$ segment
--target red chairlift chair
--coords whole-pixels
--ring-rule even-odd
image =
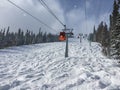
[[[59,39],[61,41],[67,40],[66,39],[65,32],[60,32]]]

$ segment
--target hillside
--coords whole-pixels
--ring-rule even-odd
[[[69,41],[69,57],[64,59],[65,42],[61,42],[49,43],[24,46],[15,47],[11,47],[6,49],[1,49],[0,52],[0,90],[102,90],[120,90],[120,69],[118,65],[116,64],[115,60],[111,60],[106,57],[101,53],[101,49],[100,44],[96,43],[92,43],[91,47],[90,45],[89,47],[89,43],[86,39],[81,43],[80,44],[78,39],[74,39]]]

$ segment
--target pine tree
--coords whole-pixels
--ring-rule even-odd
[[[43,32],[42,32],[40,27],[39,32],[36,36],[36,34],[32,32],[31,33],[28,29],[24,35],[24,33],[19,27],[18,32],[12,32],[8,31],[10,30],[10,27],[8,27],[6,32],[5,29],[0,31],[0,48],[4,48],[10,46],[22,45],[27,44],[25,45],[31,44],[42,43],[47,42],[51,42],[58,41],[58,35],[47,34],[46,31],[43,35]]]
[[[5,47],[11,46],[10,45],[10,41],[9,43],[10,40],[9,35],[10,37],[9,29],[10,31],[10,27],[8,27],[7,30],[5,38]]]
[[[28,29],[25,35],[25,43],[23,44],[28,45],[29,43],[29,32]]]
[[[10,36],[12,41],[12,42],[11,46],[15,46],[16,45],[16,41],[14,32],[12,32]]]
[[[96,30],[94,25],[93,34],[93,41],[96,42]]]
[[[50,32],[47,36],[47,42],[54,42],[55,40],[54,34],[53,36]]]
[[[43,41],[44,43],[47,42],[47,33],[45,32],[43,36]]]
[[[17,36],[16,42],[17,40],[16,44],[17,42],[17,45],[21,45],[21,29],[19,28]]]
[[[43,41],[43,35],[40,27],[38,35],[38,43],[42,43]]]
[[[0,48],[2,48],[2,37],[3,39],[2,33],[2,29],[0,32]]]
[[[116,51],[117,53],[116,48],[117,50],[116,46],[117,42],[116,44],[117,37],[116,33],[117,35],[117,28],[119,27],[118,24],[118,20],[117,19],[119,18],[117,18],[119,15],[119,4],[115,1],[117,0],[115,0],[113,6],[113,11],[111,16],[110,17],[110,26],[111,24],[110,29],[110,53],[113,58],[116,58]]]
[[[114,0],[113,10],[112,14],[113,18],[113,28],[116,23],[117,17],[119,14],[119,6],[117,2],[115,1],[117,0]]]
[[[98,27],[96,34],[96,41],[100,43],[102,43],[102,31],[104,27],[103,24],[103,22],[101,22]]]
[[[89,41],[93,41],[94,37],[94,34],[92,33],[90,33],[88,39]]]
[[[102,46],[107,47],[109,43],[108,44],[109,35],[108,30],[106,22],[102,29],[101,37],[102,41]]]
[[[115,38],[111,39],[114,41],[114,45],[113,43],[112,47],[114,50],[112,53],[113,57],[117,59],[120,59],[120,15],[118,15],[115,27],[115,30],[113,34],[115,37]]]
[[[36,37],[34,33],[32,35],[32,44],[35,44],[35,37]]]

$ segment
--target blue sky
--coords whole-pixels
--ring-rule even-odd
[[[66,12],[71,10],[72,9],[76,7],[74,7],[76,4],[77,8],[84,8],[85,7],[85,3],[89,2],[88,3],[92,6],[89,8],[91,10],[89,11],[94,10],[95,12],[92,13],[94,14],[97,10],[103,9],[102,10],[102,12],[104,12],[108,11],[108,9],[112,8],[113,2],[115,0],[59,0],[59,1],[61,5],[64,9]]]
[[[111,14],[114,0],[59,0],[59,1],[61,5],[64,10],[64,12],[67,20],[69,21],[68,23],[70,23],[70,24],[67,24],[71,26],[71,25],[75,24],[74,23],[75,22],[76,26],[75,25],[73,26],[76,30],[80,29],[78,30],[84,33],[91,32],[92,32],[92,28],[95,24],[97,29],[97,25],[102,21],[106,22],[108,25],[109,27],[109,15]],[[73,12],[71,13],[76,15],[76,19],[78,19],[81,21],[76,21],[78,20],[74,21],[73,23],[73,24],[71,23],[69,22],[73,22],[72,21],[72,20],[70,21],[67,19],[71,19],[67,17],[70,15],[67,15],[66,17],[66,14],[71,14],[70,12],[72,11]],[[86,16],[85,18],[85,6],[86,8]],[[87,19],[85,19],[86,17],[87,17]],[[74,11],[77,10],[76,12]],[[78,27],[80,28],[75,28]],[[78,24],[76,23],[80,23]],[[82,30],[81,28],[82,26]],[[89,31],[88,29],[89,27]],[[86,24],[88,25],[85,25]]]
[[[65,13],[66,13],[72,10],[73,9],[77,9],[82,8],[80,9],[85,10],[85,3],[87,8],[88,7],[86,10],[86,15],[88,18],[92,16],[94,16],[97,20],[101,14],[102,15],[106,13],[110,13],[111,12],[113,8],[112,9],[113,1],[115,0],[59,0],[60,3],[63,8]]]
[[[102,20],[106,22],[109,26],[109,16],[112,10],[113,0],[44,0],[46,3],[52,10],[55,14],[63,23],[67,25],[68,28],[73,28],[75,33],[77,34],[80,33],[88,33],[92,32],[94,24],[95,25],[97,26]],[[0,18],[0,29],[5,27],[10,26],[11,27],[11,31],[17,31],[17,28],[21,28],[24,30],[30,29],[31,31],[38,32],[38,29],[41,27],[43,31],[54,33],[59,33],[63,28],[63,26],[39,3],[38,0],[10,0],[13,2],[26,10],[33,15],[39,18],[39,19],[53,28],[57,30],[55,31],[51,30],[45,26],[39,23],[28,15],[15,7],[12,5],[6,0],[0,0],[0,13],[1,11]],[[85,2],[86,4],[86,14],[87,20],[85,17]]]

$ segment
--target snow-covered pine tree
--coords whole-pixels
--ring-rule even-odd
[[[115,26],[115,31],[113,32],[114,38],[112,39],[114,43],[112,46],[113,47],[113,51],[112,54],[114,58],[119,59],[120,59],[120,15],[118,15],[117,20]]]
[[[113,9],[112,15],[110,15],[110,53],[111,57],[115,58],[116,56],[115,57],[116,53],[116,47],[115,49],[116,41],[116,24],[117,18],[119,14],[119,6],[117,2],[115,1],[117,0],[114,0]]]

